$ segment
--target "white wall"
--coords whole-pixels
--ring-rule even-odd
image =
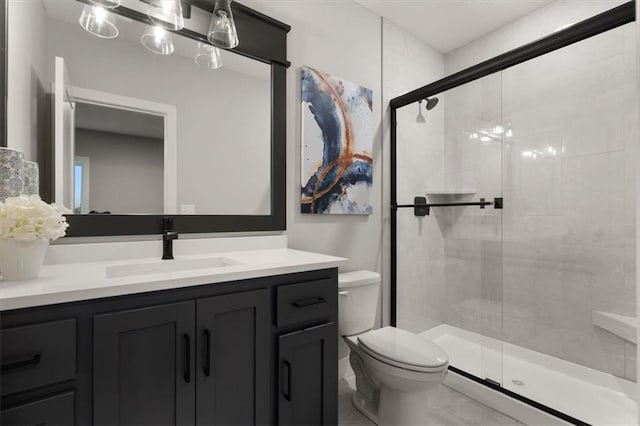
[[[165,57],[149,52],[138,42],[131,42],[124,38],[105,40],[90,35],[78,25],[50,19],[48,36],[50,64],[55,56],[64,57],[72,85],[176,106],[178,114],[178,204],[195,204],[197,214],[268,214],[270,210],[270,162],[266,160],[270,154],[270,68],[264,64],[264,79],[223,68],[214,71],[200,68],[189,58],[176,55]],[[145,27],[140,23],[140,32]]]
[[[82,129],[77,129],[75,139],[75,156],[90,157],[90,198],[89,209],[101,212],[109,211],[113,214],[128,214],[133,213],[162,214],[164,206],[163,193],[163,160],[164,148],[162,140],[157,139]]]
[[[288,58],[292,64],[287,73],[287,224],[290,247],[350,258],[345,270],[364,269],[381,272],[382,268],[382,218],[386,207],[382,202],[383,163],[381,141],[381,104],[382,98],[381,75],[381,37],[380,18],[350,0],[332,1],[263,1],[251,0],[244,4],[291,25],[292,29],[288,36]],[[373,146],[374,168],[372,196],[373,215],[367,216],[306,215],[300,214],[300,172],[301,127],[300,68],[304,64],[335,75],[373,90]]]
[[[444,291],[444,241],[434,217],[415,218],[412,209],[399,209],[397,216],[397,319],[400,326],[411,331],[423,331],[442,319],[442,303],[439,295]],[[420,107],[425,123],[416,122],[419,107],[417,103],[401,108],[397,112],[397,201],[401,204],[412,204],[414,196],[425,196],[428,189],[444,188],[444,100],[442,99],[432,111],[426,111],[424,101]],[[390,115],[388,106],[390,99],[444,77],[444,56],[437,51],[387,20],[383,20],[383,72],[384,98],[384,140],[386,169],[390,171],[388,160],[390,137]],[[385,323],[390,310],[389,299],[389,273],[385,277],[384,299]],[[389,253],[390,236],[388,226],[389,210],[385,209],[385,253]],[[385,205],[390,205],[389,189],[387,185]]]
[[[14,0],[8,0],[8,13],[11,19],[8,29],[8,43],[7,126],[7,137],[8,147],[23,151],[26,160],[37,161],[38,138],[45,136],[38,133],[38,126],[45,118],[38,115],[41,111],[41,104],[46,101],[45,93],[50,91],[48,66],[46,62],[46,43],[47,21],[43,6],[40,2],[29,2]]]

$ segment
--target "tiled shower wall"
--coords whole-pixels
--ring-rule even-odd
[[[445,238],[445,306],[442,318],[445,322],[576,363],[635,380],[635,345],[591,324],[594,309],[635,317],[635,145],[638,141],[635,123],[635,27],[631,24],[446,93],[444,174],[446,187],[473,190],[474,196],[491,198],[502,192],[506,202],[501,221],[495,212],[467,208],[462,211],[447,211],[438,218]],[[589,16],[586,8],[568,10],[565,4],[557,2],[519,21],[446,56],[448,70],[474,64],[487,53],[510,49],[508,37],[528,29],[540,31],[541,18],[547,13],[563,25]],[[594,1],[592,8],[604,6]],[[609,1],[606,8],[616,5]]]

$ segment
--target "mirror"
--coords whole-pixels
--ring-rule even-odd
[[[62,203],[76,214],[147,215],[187,214],[208,215],[272,215],[272,110],[271,65],[225,50],[219,51],[222,68],[210,69],[196,63],[196,54],[210,52],[206,45],[176,33],[157,34],[145,23],[112,13],[118,33],[116,38],[100,38],[84,30],[78,22],[86,4],[70,0],[8,0],[8,140],[23,138],[33,160],[37,155],[42,171],[48,170],[48,160],[53,164],[51,195],[54,201]],[[190,6],[190,15],[184,26],[190,31],[206,34],[211,14]],[[141,42],[142,35],[150,31],[154,41],[171,39],[170,56],[149,51]],[[148,4],[138,0],[123,0],[123,6],[145,14]],[[47,130],[52,128],[49,144],[53,148],[49,154],[42,147]]]

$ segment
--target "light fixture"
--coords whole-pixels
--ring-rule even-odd
[[[171,34],[162,27],[158,26],[147,26],[144,33],[141,38],[142,44],[149,50],[157,54],[164,55],[168,55],[172,54],[174,50],[174,46]]]
[[[96,36],[108,39],[116,38],[119,33],[113,15],[102,7],[85,5],[79,19],[79,22],[83,29]]]
[[[216,0],[213,12],[211,23],[207,37],[210,42],[216,46],[228,49],[237,47],[239,43],[234,20],[230,5],[232,0]]]
[[[184,28],[184,21],[181,0],[151,0],[147,13],[148,17],[155,23],[169,30],[177,31]]]
[[[115,8],[120,6],[121,2],[121,0],[90,0],[93,4],[107,8]]]
[[[208,69],[217,69],[222,67],[222,62],[220,50],[216,47],[209,44],[199,42],[198,44],[196,56],[194,58],[195,63]]]

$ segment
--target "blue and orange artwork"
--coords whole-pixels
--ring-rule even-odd
[[[309,67],[302,67],[302,188],[301,213],[329,214],[352,214],[367,215],[373,213],[370,197],[372,185],[373,159],[371,154],[373,146],[372,111],[372,102],[373,94],[371,90]]]

